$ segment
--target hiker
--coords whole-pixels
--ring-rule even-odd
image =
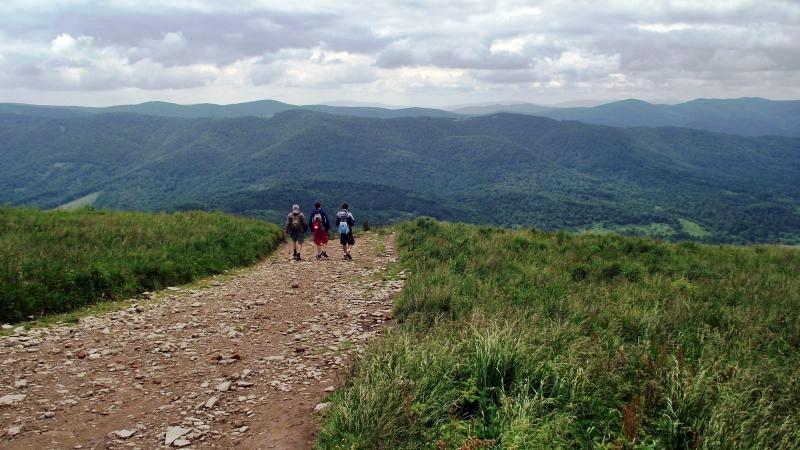
[[[298,261],[301,260],[301,252],[305,234],[308,229],[308,225],[305,217],[300,211],[300,206],[296,204],[292,206],[292,212],[287,217],[285,229],[286,233],[289,234],[293,242],[294,251],[293,252],[293,259]]]
[[[309,216],[311,219],[311,228],[313,232],[314,242],[317,249],[317,253],[316,257],[319,261],[322,257],[328,258],[329,257],[326,251],[329,235],[329,230],[330,226],[327,214],[325,212],[321,207],[321,202],[317,201],[314,206],[316,206]]]
[[[354,219],[353,215],[348,210],[349,205],[346,202],[342,204],[341,211],[337,213],[336,220],[340,235],[340,242],[342,246],[343,254],[343,259],[352,260],[352,257],[350,253],[355,242],[353,235]]]

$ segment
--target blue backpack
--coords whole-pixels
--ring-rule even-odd
[[[350,228],[347,222],[347,218],[340,220],[339,227],[339,232],[341,235],[345,235],[349,233],[350,232]]]

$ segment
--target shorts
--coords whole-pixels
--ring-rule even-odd
[[[317,229],[319,230],[314,230],[314,241],[315,245],[319,246],[327,244],[329,239],[327,230],[321,229]]]
[[[340,241],[341,245],[351,245],[351,246],[355,244],[355,242],[352,231],[350,233],[344,234],[340,234]]]
[[[290,231],[290,236],[293,242],[297,242],[301,244],[304,242],[305,233],[302,231]]]

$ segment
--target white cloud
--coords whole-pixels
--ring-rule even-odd
[[[221,3],[209,0],[7,0],[0,4],[0,101],[29,96],[64,103],[80,103],[90,97],[106,103],[119,103],[115,98],[168,99],[181,90],[201,101],[223,98],[233,101],[267,97],[308,104],[332,95],[359,100],[425,104],[495,100],[561,101],[583,96],[664,98],[672,97],[760,95],[772,97],[798,97],[800,91],[800,2],[778,0],[674,1],[613,0],[597,1],[540,0],[535,2],[520,0],[438,2],[390,0],[377,7],[372,2],[327,0],[292,3],[264,0]]]
[[[648,31],[658,33],[667,33],[675,31],[679,31],[689,29],[693,27],[689,24],[683,23],[673,23],[669,24],[657,23],[652,24],[634,24],[633,26],[637,29],[643,31]]]

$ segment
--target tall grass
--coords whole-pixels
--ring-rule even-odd
[[[774,247],[739,248],[688,243],[670,244],[638,238],[504,230],[421,220],[399,226],[398,241],[402,261],[412,273],[395,307],[401,325],[371,347],[354,369],[344,388],[332,396],[333,405],[316,442],[319,448],[430,448],[439,449],[510,448],[800,448],[800,251]]]
[[[67,311],[105,299],[124,298],[141,292],[190,281],[197,277],[221,272],[231,267],[251,263],[275,248],[282,236],[277,226],[254,220],[246,220],[215,213],[196,212],[173,214],[157,214],[82,210],[74,212],[46,212],[26,209],[0,208],[0,321],[18,321],[27,317]]]

